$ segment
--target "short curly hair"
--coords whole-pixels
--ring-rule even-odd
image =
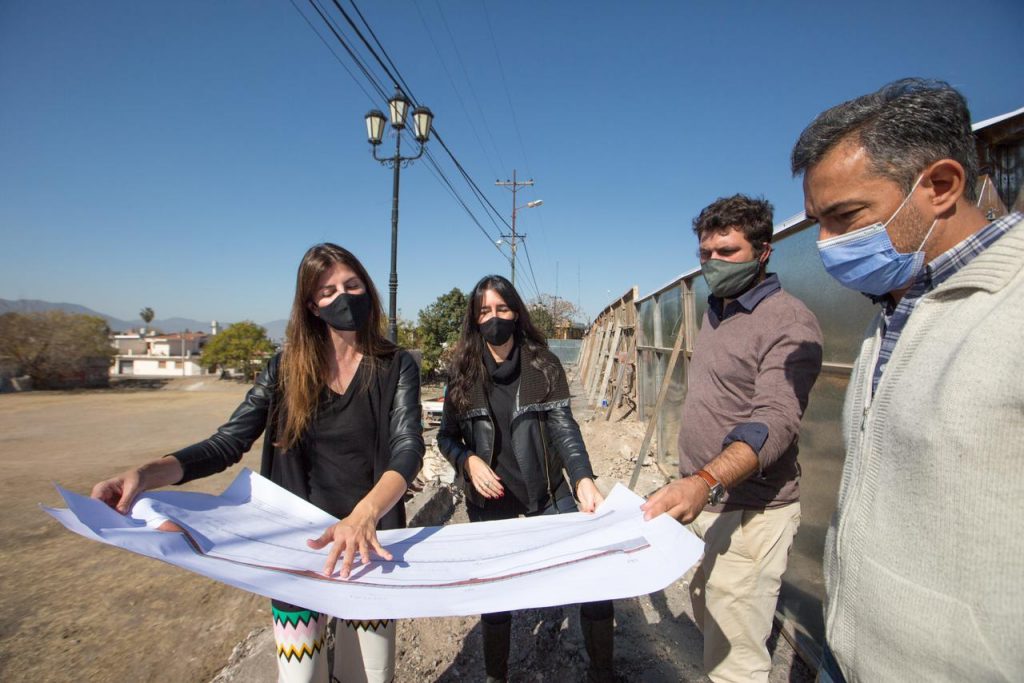
[[[764,198],[753,198],[739,193],[729,197],[721,197],[703,209],[693,221],[693,229],[699,240],[709,233],[724,232],[732,228],[739,230],[754,247],[755,254],[758,258],[773,238],[773,205]]]

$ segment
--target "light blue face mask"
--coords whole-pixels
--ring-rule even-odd
[[[885,223],[876,223],[841,235],[817,242],[817,247],[826,271],[843,286],[871,295],[878,296],[906,287],[920,272],[924,264],[924,246],[938,221],[933,223],[916,251],[909,253],[899,253],[892,243],[886,228],[907,203],[921,180],[921,175],[899,207]]]

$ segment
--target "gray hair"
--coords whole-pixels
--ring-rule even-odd
[[[947,82],[914,78],[906,78],[887,84],[877,91],[840,104],[821,113],[804,129],[792,151],[791,166],[794,177],[803,174],[816,165],[832,149],[842,141],[853,139],[868,152],[872,171],[899,184],[908,193],[921,171],[931,163],[948,157],[963,165],[966,176],[964,195],[970,201],[976,200],[979,165],[970,114],[965,98]]]

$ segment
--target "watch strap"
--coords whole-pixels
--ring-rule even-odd
[[[694,474],[701,478],[708,486],[709,490],[713,489],[721,483],[712,475],[704,469],[700,469]]]

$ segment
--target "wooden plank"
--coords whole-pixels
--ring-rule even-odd
[[[610,320],[609,322],[606,336],[600,352],[596,358],[591,373],[590,383],[588,387],[587,396],[588,402],[592,404],[593,398],[599,384],[606,357],[607,359],[615,328],[615,323]]]
[[[657,424],[658,415],[667,395],[676,363],[680,354],[685,336],[685,326],[681,318],[679,329],[652,414],[647,426],[645,434],[629,484],[631,490],[635,487]]]
[[[624,379],[625,371],[627,363],[619,362],[615,383],[616,388],[613,394],[612,398],[609,402],[605,416],[605,421],[609,421],[612,412],[621,393],[621,386]]]
[[[576,364],[574,370],[573,375],[570,379],[570,384],[580,379],[588,350],[589,344],[594,334],[588,334],[582,341]]]
[[[588,381],[586,387],[586,396],[589,401],[592,396],[600,372],[601,364],[606,352],[607,345],[611,340],[611,322],[608,322],[603,332],[601,343],[597,350],[592,366],[588,370]]]
[[[620,362],[618,372],[616,379],[616,387],[611,402],[609,403],[608,410],[605,416],[605,421],[609,421],[613,410],[617,405],[622,395],[622,386],[624,379],[626,369],[630,362],[630,359],[635,349],[636,334],[634,333],[631,337],[627,347],[625,362]]]
[[[604,339],[606,328],[606,324],[602,323],[595,327],[591,346],[588,351],[587,363],[581,376],[585,396],[590,382],[591,372],[594,362],[594,357],[599,351]]]
[[[593,402],[596,406],[604,395],[611,377],[611,373],[616,357],[621,336],[622,326],[616,323],[612,342],[609,347],[609,352],[606,365],[596,388]]]

